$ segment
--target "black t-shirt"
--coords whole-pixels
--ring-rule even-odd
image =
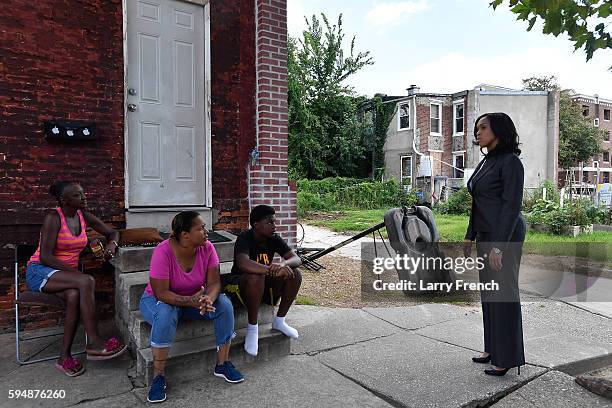
[[[253,230],[251,229],[243,232],[236,238],[234,249],[234,261],[231,274],[237,275],[241,273],[237,266],[236,257],[238,254],[243,253],[247,254],[251,260],[267,266],[272,263],[275,253],[283,256],[291,250],[284,240],[277,234],[275,234],[264,242],[259,244],[256,243]]]

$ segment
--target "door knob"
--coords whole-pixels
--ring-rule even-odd
[[[137,109],[137,105],[133,104],[128,104],[128,106],[127,106],[129,111],[131,112],[135,112]]]

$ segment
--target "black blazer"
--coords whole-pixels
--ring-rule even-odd
[[[484,160],[479,163],[468,182],[468,189],[473,198],[468,228],[465,239],[474,240],[477,232],[487,232],[491,242],[509,242],[519,219],[522,203],[524,179],[524,169],[521,161],[516,154],[508,152],[496,154],[491,153]]]

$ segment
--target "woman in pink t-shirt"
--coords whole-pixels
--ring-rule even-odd
[[[231,383],[243,382],[244,378],[228,359],[231,340],[235,335],[232,303],[221,291],[219,260],[214,247],[208,240],[208,232],[203,219],[196,211],[183,211],[175,216],[172,222],[172,237],[155,247],[150,266],[150,280],[140,301],[140,310],[144,318],[152,325],[151,338],[151,345],[154,361],[154,379],[148,395],[148,402],[163,402],[166,398],[166,382],[164,374],[166,360],[180,319],[201,320],[214,320],[216,343],[218,350],[217,364],[213,374]]]

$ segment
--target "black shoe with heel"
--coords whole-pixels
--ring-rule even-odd
[[[490,353],[488,356],[484,357],[472,357],[472,361],[478,363],[486,363],[490,362],[491,358],[491,357]]]
[[[510,368],[499,369],[491,368],[490,369],[486,369],[485,368],[484,373],[488,375],[499,376],[503,376],[508,372]],[[517,366],[518,375],[520,375],[520,366]]]
[[[495,376],[503,376],[508,372],[509,368],[501,369],[489,368],[491,369],[485,369],[484,372],[485,374]]]

